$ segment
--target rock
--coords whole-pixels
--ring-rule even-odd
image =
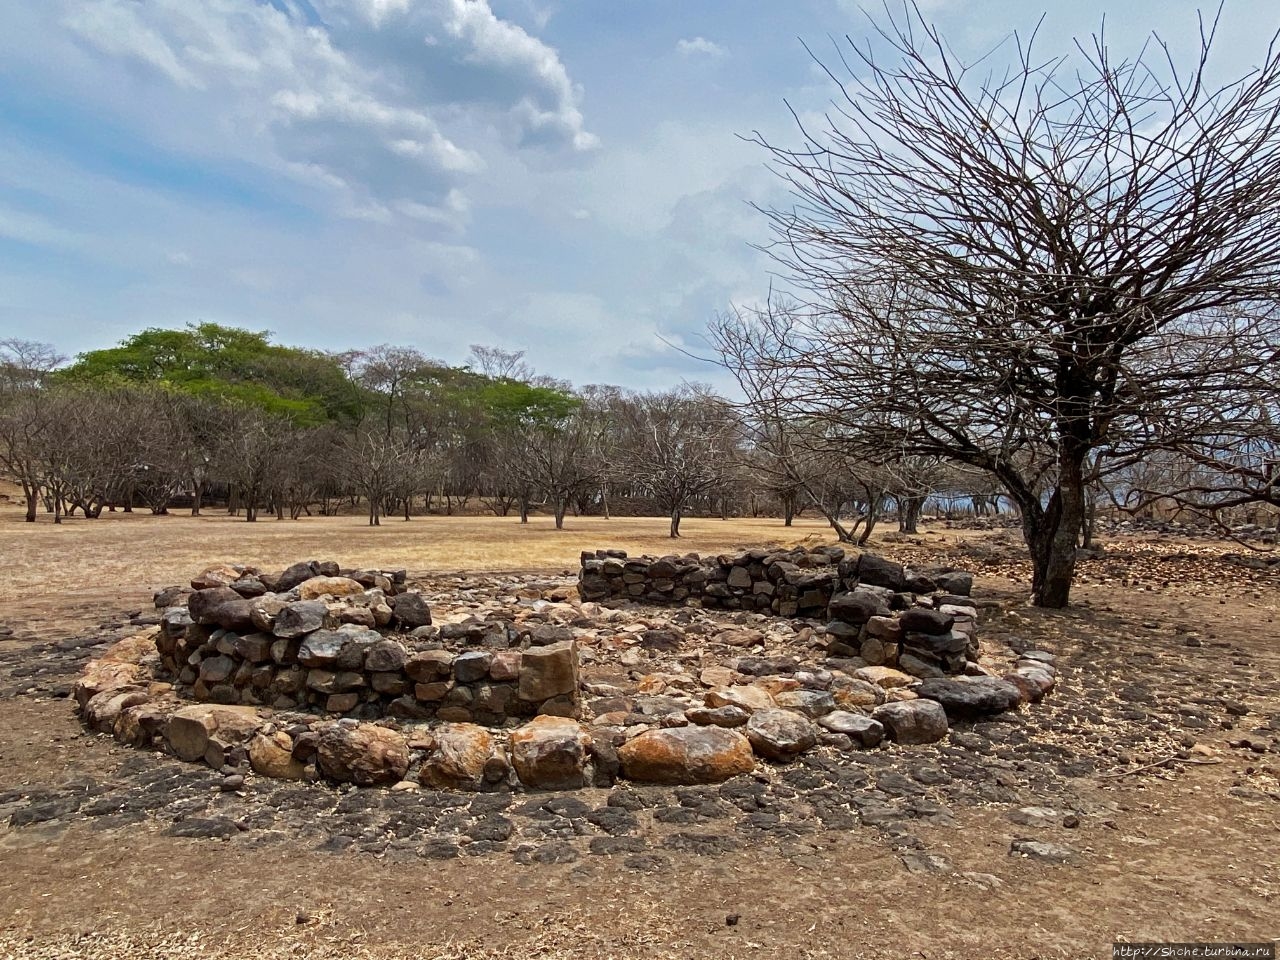
[[[885,616],[874,616],[866,622],[866,636],[884,641],[889,645],[895,645],[902,639],[903,631],[897,618]]]
[[[926,679],[914,689],[920,698],[938,701],[950,719],[972,719],[1000,713],[1017,707],[1022,701],[1021,691],[1013,684],[997,677],[957,677],[946,679]]]
[[[839,675],[833,679],[830,690],[835,703],[841,708],[861,708],[870,709],[886,701],[886,689],[864,679]]]
[[[512,762],[520,781],[530,788],[556,790],[573,789],[588,785],[589,779],[586,772],[586,762],[590,755],[591,737],[577,721],[562,717],[540,716],[512,732],[510,740]]]
[[[1052,826],[1061,826],[1070,815],[1064,811],[1053,808],[1038,806],[1029,806],[1012,811],[1008,814],[1010,821],[1023,826],[1039,827]]]
[[[898,658],[898,667],[902,672],[919,679],[940,679],[946,677],[946,673],[938,666],[910,653],[903,652]]]
[[[336,665],[344,647],[350,637],[346,634],[326,629],[318,629],[306,635],[297,652],[296,658],[298,663],[309,668],[330,668]]]
[[[836,709],[836,704],[831,694],[825,691],[801,689],[777,692],[774,696],[775,703],[781,708],[798,712],[811,719],[815,719]]]
[[[868,666],[856,670],[854,674],[855,678],[874,684],[887,690],[909,685],[915,681],[911,676],[901,671],[886,666]]]
[[[1012,841],[1010,849],[1010,855],[1024,857],[1057,864],[1067,863],[1075,859],[1077,854],[1074,849],[1063,845],[1023,838],[1019,838]]]
[[[856,564],[855,575],[861,584],[885,587],[895,592],[906,590],[906,582],[903,565],[870,553],[861,555]]]
[[[83,710],[84,719],[90,728],[100,733],[113,733],[122,712],[128,708],[145,704],[151,699],[146,690],[141,687],[118,687],[100,692],[88,700]]]
[[[315,576],[319,572],[317,564],[312,561],[306,561],[293,564],[285,570],[275,579],[275,583],[271,585],[274,592],[284,593],[290,590]]]
[[[858,588],[851,592],[837,594],[831,598],[827,614],[832,618],[848,623],[861,625],[866,623],[874,616],[888,616],[889,610],[879,595],[865,588]]]
[[[685,711],[685,715],[689,722],[695,724],[732,728],[742,726],[748,721],[750,713],[738,706],[727,704],[719,707],[694,707]]]
[[[922,607],[914,607],[900,614],[899,621],[899,626],[904,633],[914,632],[923,634],[942,635],[950,633],[954,624],[954,618],[935,610]]]
[[[538,702],[562,695],[576,695],[578,687],[578,654],[576,641],[562,641],[547,646],[531,648],[523,652],[517,689],[519,699],[526,702]]]
[[[453,670],[456,680],[461,683],[470,683],[480,680],[488,675],[493,656],[489,651],[468,651],[458,655],[453,662]]]
[[[173,705],[151,702],[124,708],[116,720],[113,731],[116,741],[133,746],[149,748],[155,744],[156,738],[162,734]]]
[[[504,650],[495,652],[489,668],[489,675],[492,680],[500,682],[508,682],[518,679],[520,672],[522,660],[522,652],[518,650]]]
[[[750,714],[757,710],[776,708],[776,703],[772,695],[762,688],[754,685],[730,686],[709,691],[705,694],[704,701],[707,706],[712,707],[734,706]]]
[[[265,596],[253,600],[251,606],[251,619],[254,627],[258,630],[268,633],[272,633],[276,617],[287,605],[286,601],[274,596]]]
[[[939,575],[934,578],[938,590],[943,593],[966,597],[971,595],[973,583],[973,575],[963,572],[952,572]]]
[[[812,723],[804,716],[787,710],[777,709],[764,709],[753,713],[746,726],[747,736],[754,751],[764,758],[787,763],[817,744],[817,732]]]
[[[236,669],[237,665],[235,661],[228,656],[221,655],[213,657],[207,657],[200,663],[199,674],[201,680],[207,685],[212,686],[226,681]]]
[[[341,721],[328,728],[320,735],[317,758],[319,767],[324,774],[335,780],[355,783],[362,786],[389,785],[402,780],[409,766],[409,753],[406,739],[396,731],[370,724],[352,724],[348,721]]]
[[[213,610],[227,603],[240,603],[243,599],[237,592],[226,586],[218,586],[194,591],[188,598],[188,610],[193,620],[197,623],[205,624],[214,622],[211,616]]]
[[[862,747],[872,748],[880,744],[885,735],[885,728],[880,722],[865,715],[843,711],[834,711],[819,718],[817,722],[823,728],[833,733],[843,734]]]
[[[392,608],[394,619],[398,627],[409,630],[423,626],[431,625],[432,621],[430,609],[425,598],[418,592],[406,592],[391,599],[390,604]]]
[[[155,607],[161,610],[186,605],[189,597],[193,591],[187,587],[177,586],[171,586],[153,593],[153,600]]]
[[[718,783],[754,769],[755,758],[750,741],[742,734],[716,726],[687,726],[646,731],[628,741],[617,751],[622,773],[627,778],[639,782],[665,784],[705,784]]]
[[[276,613],[271,630],[275,636],[285,638],[299,637],[324,627],[328,607],[322,602],[313,600],[288,603]]]
[[[222,742],[233,743],[245,742],[258,728],[262,722],[256,707],[198,704],[179,709],[170,718],[165,731],[165,737],[170,747],[178,757],[189,762],[202,759],[208,748],[210,739],[215,733]]]
[[[408,657],[407,652],[403,646],[395,640],[385,639],[373,643],[364,650],[363,668],[368,671],[376,673],[394,673],[403,670]]]
[[[324,596],[337,597],[343,597],[361,594],[365,588],[355,580],[345,577],[316,576],[309,579],[300,584],[297,589],[301,600],[314,600]]]
[[[1026,673],[1013,672],[1005,675],[1003,679],[1018,689],[1023,703],[1035,704],[1044,698],[1045,693],[1037,679]]]
[[[284,731],[278,731],[270,735],[263,734],[255,735],[249,744],[248,753],[252,769],[261,775],[278,779],[293,780],[303,780],[306,765],[292,756],[293,743],[292,738]]]
[[[484,785],[486,766],[493,752],[493,738],[485,728],[469,723],[441,724],[433,731],[434,747],[423,762],[419,775],[419,782],[424,786],[445,790],[479,790]]]
[[[417,683],[429,684],[451,676],[454,657],[452,653],[442,650],[421,651],[409,657],[404,664],[404,672]]]
[[[752,579],[748,570],[745,567],[737,566],[732,567],[728,576],[727,582],[730,587],[741,589],[746,589],[752,587]]]
[[[253,601],[241,598],[235,600],[224,602],[207,611],[205,615],[206,622],[213,623],[226,630],[240,633],[249,632],[255,629],[252,618]]]
[[[233,641],[234,654],[241,659],[256,663],[264,663],[272,659],[271,650],[275,638],[269,634],[257,632],[241,636],[237,636]]]
[[[883,704],[872,712],[872,718],[884,726],[888,738],[904,745],[925,744],[935,742],[946,736],[949,728],[946,713],[940,704],[933,700],[917,699]]]

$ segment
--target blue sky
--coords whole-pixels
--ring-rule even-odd
[[[764,219],[750,205],[786,202],[761,149],[739,138],[757,129],[777,143],[798,142],[785,101],[803,114],[821,111],[834,91],[799,42],[830,52],[834,36],[866,36],[867,19],[850,0],[39,0],[0,0],[0,336],[50,341],[67,354],[109,345],[142,328],[206,320],[272,331],[281,342],[335,350],[395,342],[459,363],[473,342],[524,350],[536,369],[577,382],[653,387],[715,376],[663,342],[698,344],[697,336],[717,309],[764,298],[771,263],[751,245],[768,239]],[[1131,56],[1154,29],[1180,54],[1191,52],[1197,29],[1194,2],[1059,0],[1046,15],[1038,42],[1045,53],[1064,53],[1104,22],[1112,51]],[[1014,0],[930,0],[920,5],[964,57],[986,50],[1013,30],[1031,30],[1043,7]],[[1216,60],[1232,76],[1258,61],[1280,18],[1276,0],[1226,0]]]

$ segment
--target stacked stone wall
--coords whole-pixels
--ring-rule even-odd
[[[618,549],[582,553],[578,588],[583,600],[700,606],[709,609],[754,611],[779,617],[827,620],[828,653],[835,657],[859,657],[868,664],[894,666],[922,679],[964,673],[978,655],[977,610],[971,599],[972,575],[946,567],[918,572],[874,554],[850,554],[838,546],[780,551],[757,549],[705,558],[695,554],[632,558]]]
[[[365,719],[387,716],[412,720],[435,719],[491,725],[540,714],[577,717],[580,711],[577,649],[573,639],[543,644],[508,623],[432,626],[429,605],[421,594],[406,587],[403,571],[340,570],[336,564],[308,562],[271,576],[251,568],[229,567],[206,571],[187,588],[170,588],[156,594],[156,606],[163,611],[157,645],[161,663],[181,692],[196,701],[225,705],[267,706],[280,710],[310,710]]]

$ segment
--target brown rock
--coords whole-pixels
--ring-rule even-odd
[[[422,785],[440,789],[479,790],[484,783],[486,766],[492,754],[493,741],[489,732],[482,727],[468,723],[442,724],[434,732],[434,748],[423,762],[419,775],[419,781]]]
[[[317,576],[309,579],[297,586],[300,600],[314,600],[325,596],[336,597],[344,597],[364,593],[364,587],[353,579],[342,577]]]
[[[665,784],[705,784],[718,783],[754,769],[755,759],[750,743],[741,733],[715,726],[689,726],[649,730],[630,740],[617,751],[624,777],[641,782]]]
[[[518,697],[527,702],[539,702],[564,694],[576,694],[578,687],[578,655],[576,641],[563,641],[540,647],[531,647],[522,654],[518,686]]]
[[[715,689],[707,692],[704,699],[705,704],[710,707],[735,706],[752,713],[757,710],[774,708],[776,704],[772,695],[761,687],[750,685],[745,686],[733,686]]]
[[[885,666],[869,666],[858,669],[854,674],[855,678],[863,680],[886,689],[906,686],[916,681],[913,677],[901,671]]]
[[[244,742],[261,724],[262,720],[255,707],[206,704],[198,704],[179,709],[171,717],[165,731],[166,740],[175,754],[185,761],[195,761],[204,757],[211,736],[216,733],[219,739],[228,742]]]
[[[103,733],[112,733],[123,709],[147,703],[151,699],[144,687],[119,687],[103,691],[90,699],[83,710],[85,721],[91,729]]]
[[[409,766],[409,752],[405,738],[395,731],[370,724],[351,724],[348,720],[331,725],[321,734],[318,746],[318,765],[325,775],[335,780],[368,786],[393,784],[403,778]]]
[[[291,737],[283,731],[278,731],[270,735],[259,734],[250,741],[248,750],[250,762],[253,770],[263,776],[289,780],[302,780],[305,772],[305,764],[292,756],[293,742]]]
[[[540,716],[512,732],[510,743],[512,762],[522,783],[534,789],[572,789],[588,785],[589,781],[585,767],[590,753],[591,737],[577,721],[562,717]]]

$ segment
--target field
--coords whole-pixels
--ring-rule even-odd
[[[585,832],[558,844],[575,855],[520,860],[509,852],[438,859],[314,843],[316,824],[291,815],[268,794],[221,795],[207,768],[181,773],[182,802],[244,813],[244,832],[223,840],[182,836],[158,802],[127,804],[147,795],[148,766],[169,763],[83,731],[64,692],[79,666],[77,642],[150,605],[150,592],[220,560],[279,567],[306,557],[407,568],[416,575],[490,571],[573,575],[580,550],[618,546],[634,553],[666,553],[665,519],[568,518],[561,533],[547,519],[419,518],[369,528],[357,517],[247,523],[211,512],[206,518],[130,516],[27,525],[10,505],[0,510],[0,629],[0,719],[0,957],[158,957],[674,958],[1109,958],[1112,941],[1271,941],[1280,936],[1280,579],[1231,559],[1240,547],[1215,542],[1112,538],[1107,556],[1083,569],[1076,605],[1062,613],[1025,607],[1025,566],[1009,534],[930,528],[920,537],[882,541],[877,548],[905,560],[944,559],[977,572],[976,596],[988,599],[983,634],[1021,637],[1059,656],[1065,680],[1012,737],[999,730],[969,731],[949,754],[922,747],[813,767],[808,780],[783,771],[760,771],[770,807],[746,818],[712,807],[682,834],[648,816],[681,805],[668,788],[652,788],[635,845],[642,857],[589,853]],[[678,550],[713,553],[761,543],[829,542],[829,532],[816,521],[686,520]],[[814,817],[815,794],[840,787],[840,764],[856,764],[900,819],[840,823]],[[121,784],[123,810],[97,816],[65,800],[76,789],[107,796]],[[1071,850],[1065,864],[1009,853],[1017,838],[1036,838]],[[326,788],[336,816],[385,818]],[[543,817],[517,795],[511,817]],[[581,791],[586,806],[601,808],[609,791]],[[1060,812],[1041,823],[1020,812],[1031,806]]]

